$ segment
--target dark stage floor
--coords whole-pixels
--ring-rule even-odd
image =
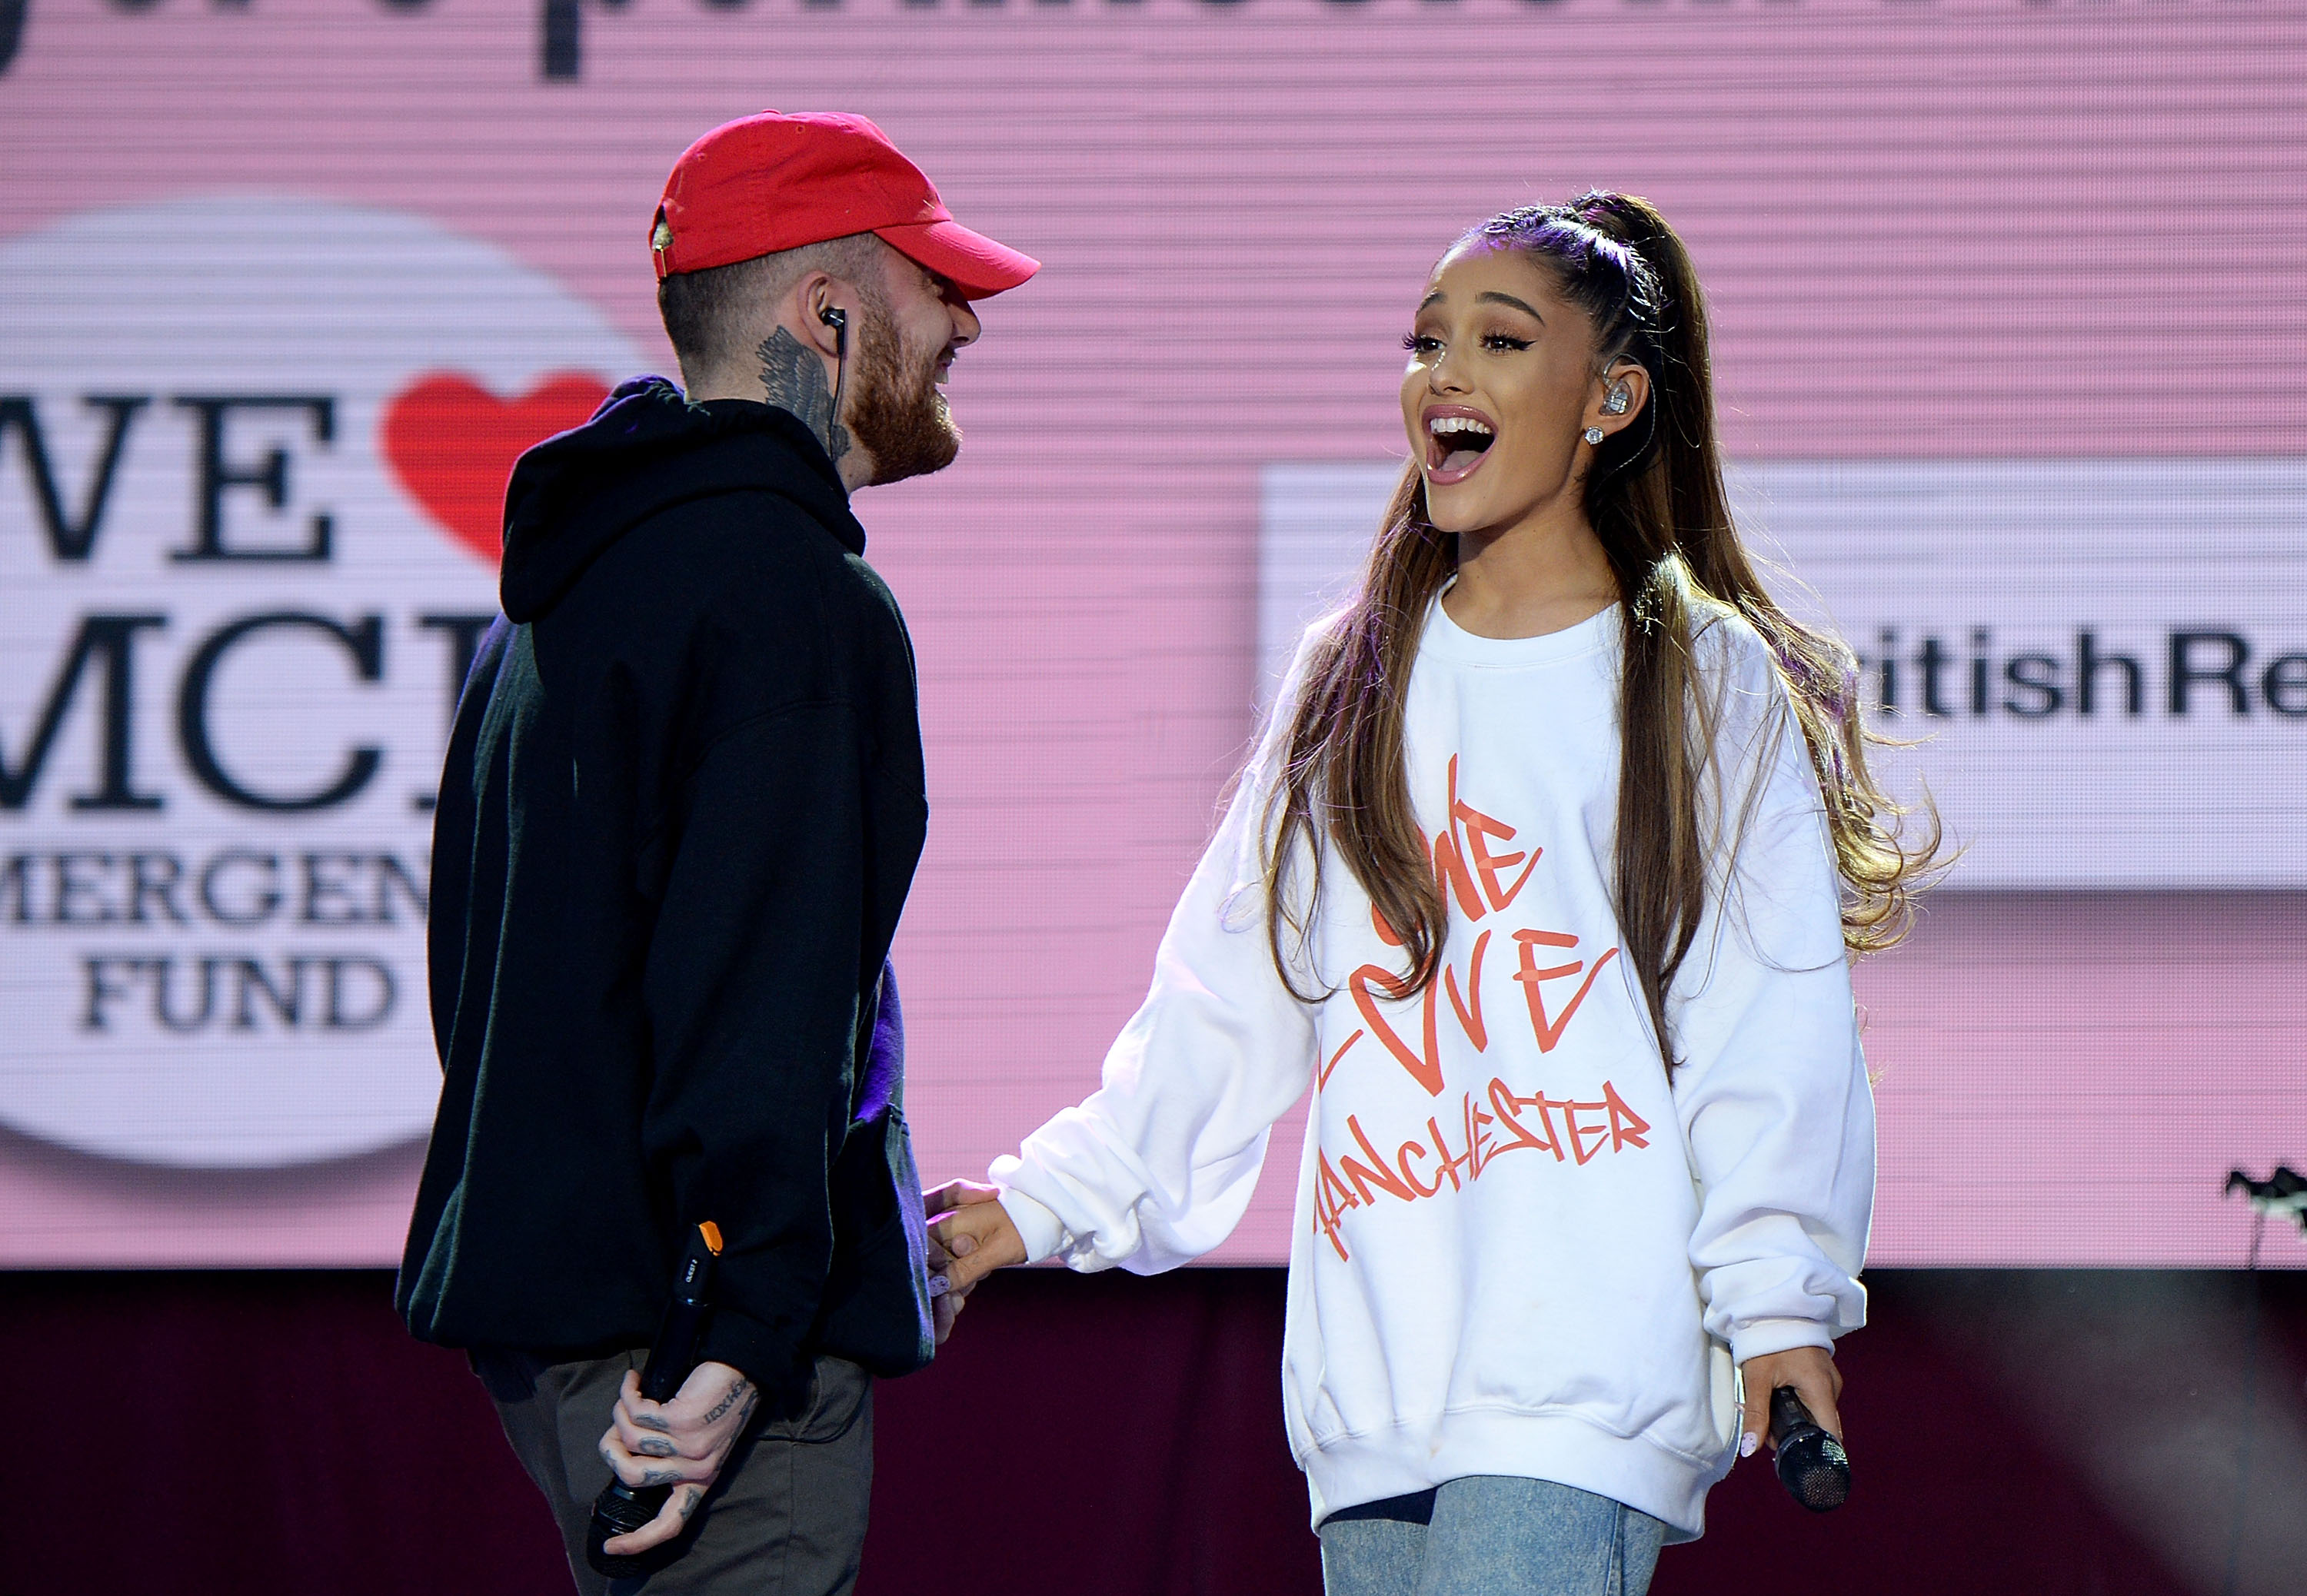
[[[1844,1345],[1856,1493],[1846,1510],[1814,1520],[1793,1506],[1759,1462],[1744,1465],[1711,1498],[1707,1538],[1666,1553],[1654,1590],[1667,1596],[1827,1589],[1872,1592],[2028,1592],[2032,1596],[2186,1596],[2221,1590],[2234,1533],[2245,1386],[2255,1386],[2251,1505],[2238,1592],[2294,1591],[2307,1559],[2307,1274],[2262,1276],[2256,1382],[2249,1382],[2245,1280],[2217,1273],[1874,1273],[1874,1324]],[[0,1546],[0,1596],[438,1592],[556,1596],[568,1589],[551,1529],[459,1356],[410,1343],[390,1312],[387,1276],[348,1273],[13,1275],[0,1289],[0,1344],[21,1387],[14,1519]],[[1076,1592],[1267,1596],[1319,1591],[1301,1484],[1283,1447],[1278,1393],[1282,1278],[1277,1270],[1200,1270],[1151,1280],[1035,1271],[1000,1277],[980,1295],[936,1368],[880,1389],[877,1495],[862,1595]]]

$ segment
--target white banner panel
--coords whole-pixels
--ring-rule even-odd
[[[495,566],[504,474],[522,446],[583,419],[639,355],[594,310],[501,252],[403,213],[302,199],[228,195],[89,212],[0,246],[0,303],[42,309],[0,324],[0,1007],[7,1029],[0,1120],[9,1129],[112,1158],[213,1168],[278,1165],[356,1154],[424,1135],[438,1094],[423,964],[431,810],[455,687],[495,603]]]
[[[2307,880],[2307,459],[2208,459],[1775,462],[1739,469],[1734,488],[1751,543],[1783,567],[1772,585],[1797,613],[1832,623],[1861,654],[1862,686],[1886,732],[1923,741],[1884,763],[1902,782],[1920,775],[1966,852],[1951,883],[1977,888],[2296,887]],[[1305,621],[1347,593],[1398,477],[1398,465],[1271,465],[1263,472],[1260,558],[1261,690],[1270,696]]]

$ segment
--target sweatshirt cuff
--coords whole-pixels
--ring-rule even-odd
[[[1730,1339],[1733,1361],[1742,1368],[1750,1359],[1804,1347],[1817,1347],[1831,1353],[1834,1344],[1832,1333],[1824,1323],[1795,1318],[1754,1320],[1734,1329]]]
[[[998,1199],[1018,1233],[1026,1250],[1025,1263],[1037,1263],[1058,1253],[1065,1244],[1065,1229],[1059,1217],[1049,1208],[1013,1186],[1002,1186]]]
[[[697,1352],[698,1362],[715,1361],[733,1367],[752,1382],[776,1412],[789,1411],[806,1385],[810,1365],[791,1338],[758,1319],[723,1304],[712,1310]]]

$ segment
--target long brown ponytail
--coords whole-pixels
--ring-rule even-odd
[[[1666,997],[1697,933],[1709,891],[1711,843],[1736,840],[1716,760],[1714,705],[1695,662],[1694,639],[1714,618],[1734,612],[1754,628],[1774,658],[1819,781],[1841,883],[1845,946],[1860,953],[1889,946],[1903,936],[1941,841],[1934,815],[1911,846],[1900,834],[1904,810],[1877,786],[1866,767],[1866,746],[1884,740],[1864,727],[1849,649],[1786,615],[1761,585],[1731,516],[1716,439],[1704,302],[1685,249],[1656,208],[1640,198],[1596,191],[1565,206],[1511,210],[1471,231],[1455,247],[1513,248],[1545,266],[1595,328],[1597,371],[1625,358],[1649,371],[1651,394],[1642,415],[1600,448],[1584,485],[1586,513],[1617,579],[1624,643],[1615,888],[1620,932],[1669,1072],[1676,1063]],[[1410,798],[1405,747],[1406,689],[1429,606],[1456,570],[1455,539],[1428,524],[1421,472],[1412,460],[1375,542],[1358,594],[1316,643],[1294,703],[1266,818],[1269,938],[1278,969],[1301,997],[1289,940],[1302,941],[1320,899],[1325,840],[1352,872],[1407,954],[1410,991],[1422,990],[1438,971],[1448,910]],[[1311,882],[1292,879],[1305,860]]]

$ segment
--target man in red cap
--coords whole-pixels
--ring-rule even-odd
[[[941,469],[955,457],[960,440],[938,388],[956,350],[977,337],[980,323],[967,303],[1023,284],[1039,263],[955,223],[926,177],[862,116],[767,113],[722,125],[693,144],[673,168],[651,228],[662,313],[692,403],[723,397],[765,401],[799,417],[821,441],[849,487],[893,482]],[[845,335],[860,305],[867,314],[855,352]],[[835,409],[847,380],[857,385],[853,403]]]
[[[982,331],[971,303],[1025,282],[1038,263],[955,224],[926,177],[862,117],[763,113],[710,132],[676,162],[649,229],[662,312],[687,391],[656,377],[623,384],[587,424],[531,449],[509,484],[500,619],[465,684],[437,807],[430,926],[433,1014],[445,1080],[397,1293],[416,1336],[469,1351],[522,1463],[554,1509],[580,1592],[607,1590],[586,1548],[592,1501],[612,1479],[671,1491],[656,1521],[594,1551],[638,1559],[651,1594],[775,1590],[793,1596],[851,1589],[870,1495],[871,1380],[925,1364],[954,1308],[929,1282],[920,1191],[902,1117],[902,1026],[888,952],[923,841],[926,811],[912,651],[894,599],[867,563],[849,492],[942,469],[960,446],[940,386],[956,353]],[[684,1245],[707,1225],[723,1239],[696,1368],[669,1401],[648,1401],[638,1383]]]

